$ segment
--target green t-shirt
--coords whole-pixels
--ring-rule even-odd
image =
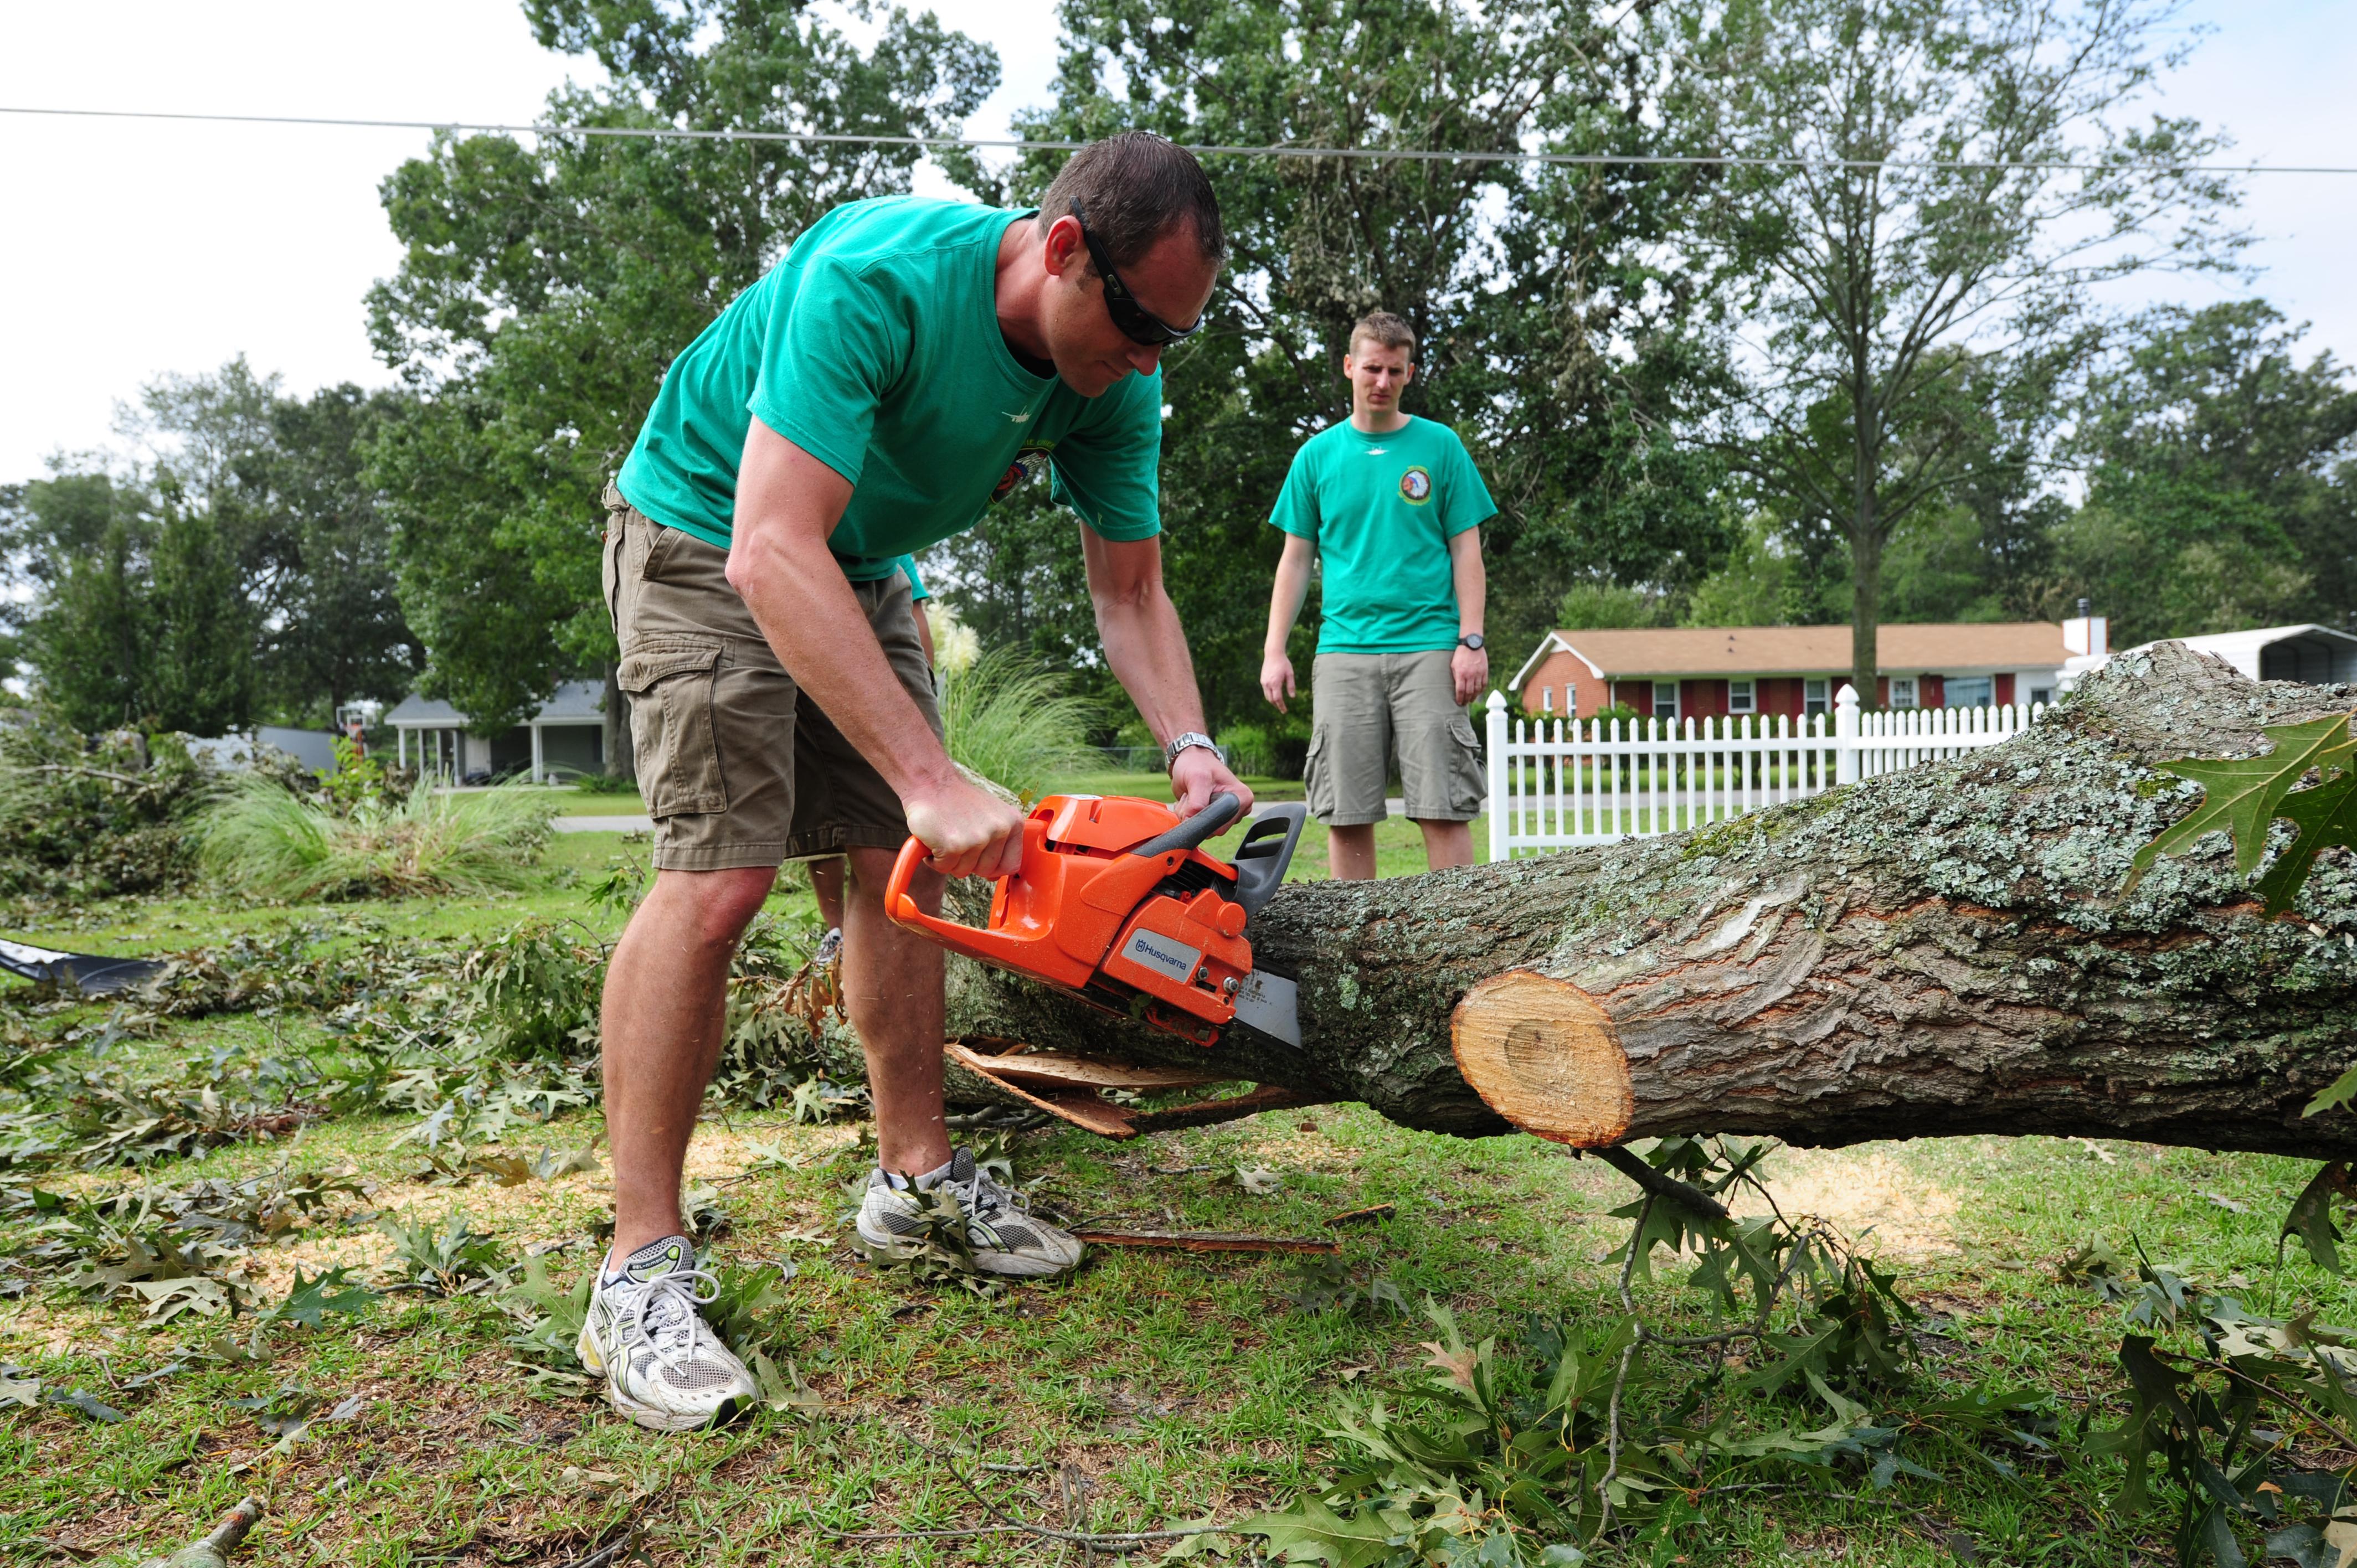
[[[1128,375],[1096,400],[1026,369],[1010,352],[997,325],[994,287],[1001,237],[1025,213],[934,199],[891,196],[838,206],[803,233],[777,265],[737,297],[673,363],[617,481],[625,498],[646,516],[725,548],[730,541],[737,472],[752,416],[842,474],[856,488],[829,544],[849,579],[880,580],[899,567],[898,558],[974,526],[987,506],[1052,464],[1055,496],[1104,539],[1131,542],[1157,534],[1162,377]]]
[[[1322,618],[1318,652],[1396,653],[1450,650],[1457,645],[1459,625],[1448,541],[1494,515],[1496,509],[1480,474],[1453,430],[1412,415],[1404,428],[1383,435],[1365,435],[1346,420],[1312,437],[1296,455],[1271,519],[1274,527],[1313,542],[1322,561]]]
[[[910,585],[912,602],[923,602],[929,600],[931,596],[919,572],[913,554],[903,553],[893,564],[906,575]]]

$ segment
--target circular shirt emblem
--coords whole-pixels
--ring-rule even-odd
[[[1433,483],[1429,471],[1420,466],[1410,467],[1402,476],[1399,484],[1400,495],[1408,504],[1420,506],[1428,501],[1432,494]]]

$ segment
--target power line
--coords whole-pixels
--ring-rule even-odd
[[[1510,163],[1554,166],[1780,167],[1915,170],[2074,172],[2096,174],[2357,175],[2357,166],[2251,166],[2212,164],[2097,164],[2033,160],[1836,159],[1792,155],[1669,155],[1333,147],[1288,145],[1187,145],[1197,155],[1440,163]],[[0,105],[1,115],[342,128],[372,128],[635,139],[1055,151],[1075,151],[1088,144],[1077,141],[752,130],[695,130],[664,126],[604,126],[442,120],[408,120],[59,108]]]

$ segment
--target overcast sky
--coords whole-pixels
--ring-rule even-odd
[[[67,121],[0,114],[0,206],[10,237],[0,252],[0,481],[37,476],[48,454],[106,445],[114,404],[162,372],[203,372],[241,352],[297,393],[339,381],[383,381],[364,334],[362,294],[398,263],[375,196],[380,178],[427,145],[426,132]],[[412,119],[530,120],[548,91],[581,64],[538,49],[512,0],[118,0],[102,6],[0,0],[0,105],[154,109]],[[2228,126],[2252,161],[2357,164],[2357,114],[2348,84],[2357,62],[2357,6],[2336,0],[2196,0],[2187,16],[2217,27],[2169,88],[2169,108]],[[2357,177],[2277,176],[2252,181],[2244,217],[2258,232],[2259,291],[2315,328],[2309,342],[2357,361],[2357,302],[2347,284],[2357,237]],[[997,47],[1006,82],[970,127],[977,134],[1004,134],[1010,111],[1047,100],[1054,64],[1053,0],[948,0],[931,6],[946,22]],[[2173,286],[2196,304],[2235,291],[2195,280]]]

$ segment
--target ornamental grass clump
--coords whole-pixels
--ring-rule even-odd
[[[1097,760],[1087,738],[1092,710],[1086,699],[1069,694],[1061,678],[1013,649],[998,649],[961,662],[943,657],[940,704],[949,754],[960,766],[1016,793],[1027,806],[1038,800],[1054,775],[1081,770]]]
[[[555,807],[548,792],[527,786],[507,786],[471,794],[419,789],[401,800],[385,791],[342,798],[328,793],[299,798],[274,779],[252,775],[238,780],[200,821],[201,859],[208,871],[245,891],[294,902],[436,894],[479,895],[523,887],[551,832]]]

